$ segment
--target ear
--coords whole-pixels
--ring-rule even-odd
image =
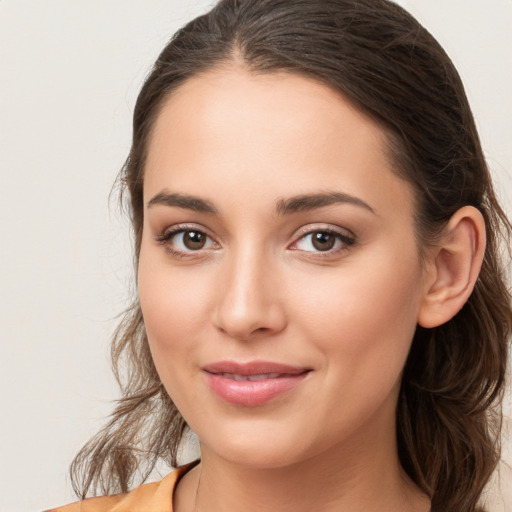
[[[475,207],[465,206],[457,211],[448,222],[441,240],[432,250],[428,256],[426,276],[426,292],[423,298],[418,317],[418,323],[422,326],[428,328],[436,327],[450,320],[463,306],[472,292],[482,264],[484,255],[486,238],[485,231],[485,223],[482,215]]]

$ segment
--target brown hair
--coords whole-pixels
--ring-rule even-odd
[[[311,77],[332,87],[385,128],[398,174],[413,185],[417,198],[416,225],[421,247],[434,242],[449,218],[463,205],[473,205],[484,215],[487,232],[487,245],[483,267],[473,292],[463,309],[448,323],[430,330],[418,327],[404,371],[397,411],[397,436],[401,463],[414,482],[432,498],[432,510],[474,512],[484,487],[499,461],[500,409],[505,376],[509,338],[512,328],[512,312],[500,256],[500,241],[508,242],[512,227],[496,200],[470,108],[461,81],[452,63],[435,39],[407,12],[387,0],[222,0],[207,14],[197,18],[178,31],[159,56],[138,97],[134,113],[132,149],[121,173],[121,182],[129,194],[137,261],[143,224],[143,179],[148,139],[162,103],[174,90],[192,77],[228,62],[237,62],[256,74],[285,71]],[[139,303],[135,300],[115,334],[112,347],[113,366],[123,394],[108,425],[82,449],[71,466],[72,478],[76,494],[124,492],[136,481],[144,480],[160,458],[176,466],[177,450],[186,425],[161,383],[151,358]]]

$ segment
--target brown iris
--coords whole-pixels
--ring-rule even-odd
[[[323,231],[317,231],[312,233],[312,243],[315,248],[320,251],[327,251],[333,248],[336,241],[336,237],[331,233]]]
[[[197,231],[185,231],[183,235],[183,242],[186,247],[191,250],[198,250],[203,248],[206,242],[206,238],[207,238],[205,234]]]

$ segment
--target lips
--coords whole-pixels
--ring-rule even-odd
[[[281,377],[285,375],[279,373],[272,373],[256,375],[245,375],[229,373],[221,373],[220,376],[230,379],[242,382],[243,381],[257,381],[271,379]]]
[[[239,363],[231,361],[221,361],[203,367],[202,370],[206,378],[209,388],[222,400],[233,405],[251,407],[262,405],[290,391],[299,385],[307,376],[311,370],[309,368],[299,367],[264,361],[257,361],[246,363]]]

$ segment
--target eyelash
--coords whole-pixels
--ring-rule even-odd
[[[345,233],[330,227],[321,226],[313,227],[309,226],[304,228],[298,232],[296,241],[291,245],[296,245],[301,241],[305,240],[309,236],[319,233],[331,235],[335,237],[341,243],[341,247],[336,248],[325,251],[307,251],[299,249],[291,249],[305,252],[312,255],[316,258],[326,258],[346,251],[356,243],[356,237],[352,234]]]
[[[311,254],[318,258],[328,257],[346,251],[356,243],[356,238],[353,234],[349,235],[329,227],[320,226],[316,227],[310,227],[304,228],[298,232],[296,241],[291,244],[296,245],[307,237],[311,236],[315,233],[321,233],[331,235],[341,242],[342,246],[334,249],[330,249],[326,251],[309,251],[298,249],[290,249]],[[178,258],[195,258],[200,257],[203,249],[184,251],[175,248],[169,242],[177,235],[181,233],[194,232],[204,235],[218,247],[218,244],[202,229],[192,225],[177,225],[171,229],[163,232],[154,238],[160,244],[164,246],[166,251],[173,257]]]
[[[205,236],[212,241],[214,240],[202,229],[192,225],[176,225],[171,229],[163,232],[155,237],[155,240],[160,244],[164,246],[166,251],[173,257],[178,258],[192,258],[200,256],[201,250],[193,251],[195,250],[183,251],[174,248],[170,243],[172,238],[181,233],[194,232],[199,233]],[[214,242],[217,246],[216,242]]]

